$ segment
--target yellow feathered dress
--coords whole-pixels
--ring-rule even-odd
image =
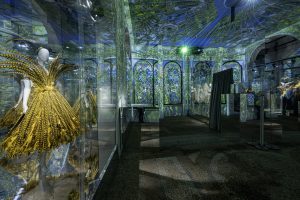
[[[15,124],[22,114],[22,104],[19,104],[16,108],[12,108],[8,110],[5,114],[0,120],[0,128],[8,127],[8,128],[13,126]]]
[[[29,154],[36,151],[41,152],[57,147],[64,143],[68,143],[74,140],[79,133],[79,120],[73,109],[66,100],[54,86],[57,78],[62,72],[70,69],[73,65],[60,64],[58,56],[51,62],[49,68],[49,73],[35,61],[29,57],[13,51],[10,51],[0,55],[0,57],[7,59],[4,61],[0,61],[0,69],[10,69],[12,72],[20,74],[27,77],[32,81],[34,85],[26,114],[24,114],[12,128],[4,140],[1,145],[9,157],[13,157],[25,154]]]

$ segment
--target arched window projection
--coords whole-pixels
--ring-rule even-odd
[[[99,81],[101,92],[101,102],[104,104],[112,104],[116,103],[116,69],[112,62],[107,60],[101,65],[100,76],[100,83]]]
[[[208,62],[202,61],[196,64],[193,70],[192,76],[193,86],[193,97],[194,103],[209,103],[211,88],[210,84],[211,84],[212,77],[211,72],[212,74],[211,68]]]
[[[149,61],[145,60],[140,60],[135,64],[134,69],[134,77],[135,81],[134,94],[134,103],[139,104],[153,104],[154,97],[153,92],[153,66]]]
[[[198,62],[193,70],[192,78],[194,83],[199,84],[210,83],[211,81],[211,68],[208,62]]]
[[[234,83],[238,83],[242,82],[242,78],[243,76],[242,71],[242,67],[240,63],[237,61],[233,60],[231,61],[227,61],[223,63],[222,67],[222,71],[224,70],[231,69],[232,67],[233,71],[233,77]]]
[[[177,62],[171,61],[164,66],[163,77],[164,100],[164,104],[167,105],[182,104],[182,72],[181,67]]]

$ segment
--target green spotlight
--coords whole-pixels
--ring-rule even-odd
[[[181,47],[181,53],[184,54],[188,53],[188,49],[189,51],[188,47],[184,46],[185,47]]]

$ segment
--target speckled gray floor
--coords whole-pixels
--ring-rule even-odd
[[[133,125],[116,173],[113,178],[113,183],[100,199],[109,200],[296,200],[300,199],[300,148],[299,141],[279,144],[282,150],[274,151],[261,151],[245,144],[246,143],[233,137],[223,138],[216,142],[217,134],[211,131],[211,140],[207,139],[209,132],[205,124],[186,118],[178,119],[167,119],[160,124],[137,124]],[[177,143],[173,136],[184,136],[186,133],[191,140],[195,139],[192,135],[198,135],[198,141],[202,136],[205,143],[198,142],[189,144]],[[162,140],[166,141],[169,137],[175,143],[161,144]],[[193,127],[189,129],[192,123]]]

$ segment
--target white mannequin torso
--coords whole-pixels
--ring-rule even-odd
[[[31,91],[32,86],[33,84],[31,80],[27,78],[25,78],[21,80],[21,91],[19,99],[17,103],[14,107],[16,108],[18,106],[22,99],[23,99],[22,105],[23,111],[24,115],[25,114],[28,108],[28,101]],[[43,48],[41,48],[38,53],[38,58],[37,56],[38,64],[42,67],[43,67],[46,72],[48,73],[48,71],[45,67],[45,63],[48,61],[49,57],[49,52],[47,49]]]

